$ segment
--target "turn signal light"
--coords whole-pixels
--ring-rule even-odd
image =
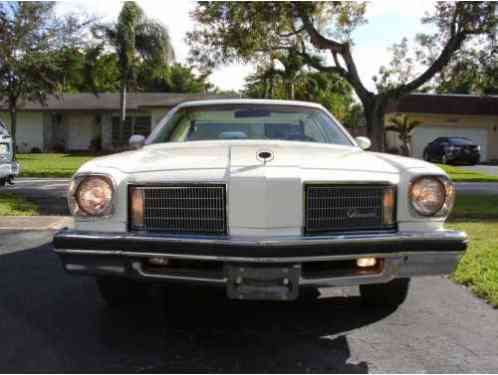
[[[356,261],[357,266],[361,268],[374,267],[377,263],[376,258],[358,258]]]

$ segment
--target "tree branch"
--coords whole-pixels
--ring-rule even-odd
[[[413,91],[427,82],[449,62],[454,52],[458,50],[466,37],[465,33],[461,32],[450,38],[450,39],[436,60],[421,74],[418,77],[407,83],[391,90],[387,92],[389,96],[399,97]]]
[[[338,73],[349,82],[363,102],[367,101],[372,95],[364,86],[359,76],[351,51],[349,43],[341,43],[327,38],[320,34],[318,30],[315,28],[303,3],[298,2],[293,4],[304,28],[310,37],[311,42],[316,49],[323,50],[329,50],[334,58],[334,63],[341,73]],[[337,58],[338,53],[341,55],[346,65],[346,69],[341,67]],[[326,67],[321,66],[321,68],[315,67],[317,69],[323,69]]]

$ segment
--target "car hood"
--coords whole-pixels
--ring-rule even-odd
[[[86,171],[98,168],[112,168],[128,174],[150,172],[185,170],[220,169],[257,166],[278,167],[294,167],[307,169],[377,172],[397,174],[401,170],[415,168],[434,169],[440,173],[440,169],[420,160],[384,154],[363,151],[357,147],[301,142],[277,141],[245,141],[201,141],[181,143],[168,143],[149,145],[137,151],[129,151],[95,159],[85,165],[82,169]],[[265,163],[256,156],[263,151],[270,151],[273,155],[272,160]]]

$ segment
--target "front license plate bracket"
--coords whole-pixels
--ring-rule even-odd
[[[299,294],[299,281],[301,273],[301,265],[270,266],[250,266],[235,264],[227,264],[225,267],[225,273],[227,280],[227,296],[232,299],[253,300],[296,300]]]

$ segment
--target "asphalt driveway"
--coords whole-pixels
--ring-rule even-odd
[[[150,298],[141,305],[115,310],[109,308],[100,300],[92,278],[67,276],[50,248],[51,233],[44,231],[33,232],[3,231],[0,237],[0,372],[352,372],[498,372],[498,311],[471,295],[468,290],[441,277],[416,278],[407,301],[398,310],[368,309],[361,306],[356,289],[323,289],[320,298],[311,297],[293,303],[263,303],[226,300],[223,290],[196,288],[173,290],[168,295],[159,287],[153,289]]]

